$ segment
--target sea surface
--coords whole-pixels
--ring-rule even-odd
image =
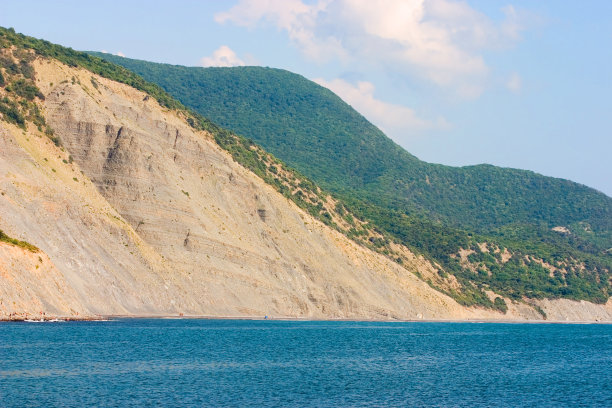
[[[157,406],[206,407],[210,406],[367,407],[411,406],[472,407],[506,406],[511,407],[612,407],[612,325],[449,323],[410,323],[149,319],[121,319],[104,322],[0,323],[0,407],[142,407]]]

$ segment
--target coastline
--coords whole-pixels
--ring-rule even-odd
[[[36,316],[19,314],[14,316],[0,317],[0,323],[7,322],[28,322],[39,323],[62,322],[88,322],[122,320],[153,319],[192,320],[243,320],[262,321],[266,320],[275,321],[318,322],[361,322],[384,323],[480,323],[507,324],[596,324],[611,325],[612,321],[600,321],[596,320],[588,321],[554,320],[501,319],[375,319],[335,318],[322,318],[279,316],[250,316],[238,315],[234,316],[228,315],[219,316],[211,315],[195,315],[173,314],[164,315],[148,314],[113,315],[70,316],[52,315],[45,314],[41,316]]]

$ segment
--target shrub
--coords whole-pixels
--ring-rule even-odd
[[[18,106],[16,102],[5,97],[0,100],[0,111],[4,120],[10,123],[16,124],[21,127],[25,129],[25,120],[24,116],[20,112]]]
[[[504,314],[507,312],[508,308],[506,303],[504,299],[500,297],[496,297],[493,303],[494,308],[504,313]]]
[[[31,101],[36,97],[39,97],[40,99],[44,99],[44,97],[38,88],[33,84],[25,79],[22,78],[12,82],[7,88],[7,91],[13,92],[19,96]]]

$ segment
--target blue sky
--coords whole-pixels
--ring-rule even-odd
[[[332,89],[404,148],[425,161],[455,165],[484,163],[533,170],[546,175],[571,179],[612,195],[612,2],[605,0],[584,2],[557,0],[466,0],[336,0],[137,1],[2,1],[0,25],[81,50],[105,51],[139,59],[185,65],[260,65],[289,69]]]

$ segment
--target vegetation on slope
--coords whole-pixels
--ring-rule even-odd
[[[10,237],[7,235],[1,230],[0,231],[0,242],[4,242],[13,245],[27,250],[34,253],[39,251],[39,249],[35,246],[25,241],[18,240]]]
[[[346,177],[352,181],[343,186],[337,181],[336,191],[343,199],[334,198],[297,171],[293,170],[259,147],[251,140],[219,127],[198,114],[189,111],[165,93],[160,87],[150,84],[131,72],[98,58],[40,40],[16,34],[12,30],[0,29],[0,48],[12,50],[13,55],[25,50],[36,55],[55,58],[69,65],[82,67],[100,75],[135,87],[156,98],[162,105],[180,112],[192,127],[209,131],[219,145],[231,153],[234,159],[257,174],[288,198],[326,224],[342,232],[357,242],[390,257],[399,263],[404,263],[407,255],[395,243],[404,244],[431,260],[438,269],[436,276],[424,277],[431,285],[449,294],[462,303],[468,305],[477,304],[505,311],[506,306],[502,299],[488,296],[485,291],[490,289],[518,300],[524,297],[565,297],[603,302],[609,297],[611,265],[609,259],[600,255],[589,240],[579,239],[585,250],[563,235],[551,236],[547,228],[536,230],[527,223],[528,240],[516,239],[520,227],[501,225],[499,231],[471,232],[461,224],[448,221],[447,216],[437,216],[431,211],[411,204],[401,207],[406,202],[397,192],[371,195],[366,187],[373,185],[373,180],[384,180],[383,173],[371,180],[368,175],[375,160],[374,149],[363,141],[356,140],[360,150],[356,153],[350,144],[343,145],[358,165],[360,152],[364,155],[363,166]],[[510,262],[494,254],[493,261],[485,255],[491,252],[474,250],[484,242],[489,242],[491,247],[504,254],[508,251],[514,260]],[[557,261],[558,273],[551,272],[545,277],[538,265],[551,263]],[[33,92],[21,91],[11,93],[25,99]],[[362,179],[363,191],[353,186],[355,178]],[[398,152],[418,164],[422,162],[405,152]],[[295,120],[290,113],[286,113],[286,121],[291,125]],[[464,260],[462,254],[467,250],[472,252],[469,259]],[[314,103],[311,114],[320,116]],[[537,231],[541,231],[545,238],[538,240]],[[331,189],[336,185],[332,181],[325,182]],[[389,144],[383,138],[375,143]],[[3,83],[7,70],[3,67]],[[532,275],[538,276],[538,280],[530,280]],[[363,119],[355,112],[355,117]],[[297,111],[293,116],[300,117]]]
[[[51,137],[53,132],[46,124],[44,119],[36,102],[45,98],[34,83],[34,70],[30,63],[35,58],[34,54],[22,49],[14,49],[12,52],[9,48],[0,47],[0,112],[1,116],[6,122],[14,124],[24,129],[26,126],[26,121],[30,121],[41,131],[45,128],[46,133]]]
[[[32,50],[36,55],[53,58],[71,67],[81,67],[101,76],[126,84],[147,93],[156,99],[161,105],[171,109],[184,109],[180,102],[177,101],[156,84],[145,81],[142,77],[119,65],[91,56],[88,54],[42,40],[16,33],[12,28],[7,29],[0,26],[0,49],[14,47],[21,50]]]

